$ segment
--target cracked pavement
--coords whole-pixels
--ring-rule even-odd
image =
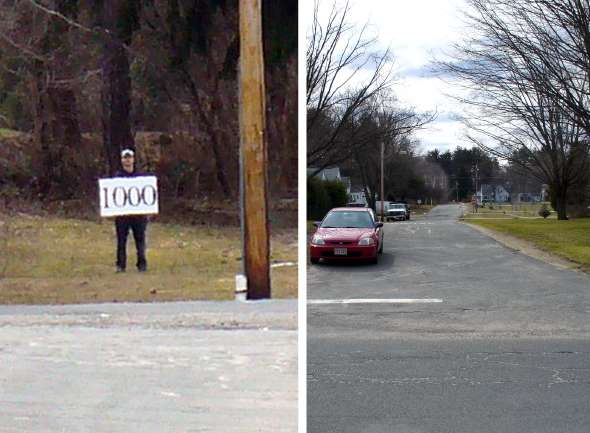
[[[295,300],[250,302],[181,302],[150,304],[111,304],[56,306],[0,306],[0,433],[81,432],[171,432],[293,433],[297,431],[297,304]]]
[[[329,264],[308,267],[308,298],[314,299],[383,298],[442,298],[441,304],[386,304],[308,305],[308,433],[504,433],[587,432],[590,422],[590,275],[558,268],[505,247],[467,225],[457,222],[461,207],[450,205],[435,208],[427,217],[385,226],[385,249],[379,265]]]

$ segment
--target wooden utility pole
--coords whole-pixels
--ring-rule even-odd
[[[384,143],[382,140],[381,145],[381,197],[381,222],[384,222]]]
[[[265,136],[265,95],[262,35],[262,19],[261,0],[239,0],[240,48],[240,135],[243,250],[244,269],[247,279],[247,299],[257,299],[270,298],[271,293],[270,278],[268,210],[267,189],[267,166],[268,154]]]

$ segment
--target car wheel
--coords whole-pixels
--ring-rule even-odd
[[[378,252],[380,254],[384,253],[383,252],[383,246],[384,248],[383,242],[381,242]]]
[[[318,258],[310,258],[311,265],[312,264],[319,264],[320,259]]]

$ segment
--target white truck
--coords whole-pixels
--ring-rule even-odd
[[[377,217],[380,218],[381,214],[381,208],[384,204],[384,215],[386,215],[389,208],[391,202],[389,201],[376,201],[375,204],[375,212]]]
[[[404,203],[390,203],[389,207],[388,207],[384,217],[386,221],[395,220],[399,220],[404,221],[410,219],[410,213],[408,205]]]

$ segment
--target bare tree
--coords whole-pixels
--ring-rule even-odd
[[[230,174],[237,171],[237,163],[234,133],[237,129],[237,95],[233,81],[229,79],[237,67],[238,40],[235,31],[238,21],[236,10],[226,5],[211,6],[204,2],[190,2],[190,7],[184,9],[182,3],[177,0],[168,0],[160,5],[156,3],[144,7],[143,18],[147,24],[145,32],[155,34],[162,43],[152,48],[153,55],[149,59],[150,66],[157,68],[157,72],[171,101],[178,105],[187,104],[198,126],[193,134],[202,133],[208,142],[215,168],[216,178],[225,198],[231,198],[236,192],[237,177]],[[215,37],[211,36],[213,26],[223,30]]]
[[[36,168],[38,192],[45,198],[54,192],[63,197],[73,193],[73,183],[68,170],[69,156],[78,149],[82,140],[78,117],[77,103],[73,87],[78,72],[71,57],[71,48],[75,43],[75,35],[69,32],[69,27],[64,22],[39,10],[35,2],[9,2],[5,1],[0,3],[0,13],[5,19],[0,22],[0,46],[10,55],[18,59],[22,72],[26,75],[31,94],[31,104],[33,113],[34,133],[36,146],[33,163]],[[55,10],[62,16],[76,17],[78,11],[77,3],[64,0],[55,0],[54,4]]]
[[[546,91],[568,109],[567,113],[571,116],[573,121],[585,129],[587,135],[590,131],[590,2],[586,0],[535,0],[528,2],[521,1],[514,3],[504,0],[502,7],[508,7],[507,12],[515,14],[519,32],[513,29],[510,36],[528,53],[530,66],[550,78],[546,83]]]
[[[97,11],[98,21],[111,37],[103,37],[103,49],[101,65],[102,79],[102,106],[103,144],[110,174],[113,175],[120,166],[120,151],[125,148],[135,148],[134,140],[131,130],[130,114],[131,108],[131,83],[129,58],[125,46],[129,46],[134,32],[139,26],[138,22],[141,2],[134,0],[112,0],[103,2],[97,2]]]
[[[473,11],[466,16],[468,21],[480,33],[457,46],[454,61],[440,64],[441,69],[458,77],[470,92],[467,98],[457,98],[468,107],[468,115],[465,121],[470,130],[468,138],[484,150],[500,158],[518,165],[549,186],[559,219],[567,219],[567,199],[569,189],[583,179],[590,167],[590,162],[587,120],[580,119],[580,111],[574,111],[574,100],[583,93],[585,78],[574,72],[573,64],[554,49],[570,44],[566,28],[556,29],[557,21],[534,9],[525,0],[469,0]],[[545,7],[544,1],[532,1],[539,7]],[[568,72],[558,71],[561,66]],[[582,110],[583,102],[576,110]],[[561,34],[561,40],[555,39]]]
[[[400,171],[407,171],[408,167],[413,164],[412,160],[416,142],[412,138],[413,133],[433,120],[435,114],[429,113],[418,113],[411,108],[405,109],[399,108],[397,100],[392,97],[375,97],[361,105],[358,114],[349,121],[344,130],[343,141],[348,147],[348,151],[341,152],[346,156],[350,152],[354,168],[358,175],[369,205],[374,208],[374,199],[380,180],[378,176],[380,164],[380,150],[382,143],[384,147],[384,162],[387,174],[386,179],[393,179],[400,176]]]
[[[332,4],[330,12],[325,19],[319,15],[322,0],[315,0],[312,25],[308,37],[306,59],[307,73],[306,77],[307,91],[306,97],[307,109],[308,165],[321,169],[351,156],[350,145],[343,154],[343,149],[347,148],[343,138],[347,126],[364,116],[365,103],[388,89],[393,82],[391,56],[388,48],[384,53],[377,50],[377,38],[368,36],[368,25],[358,29],[347,20],[352,8],[347,1],[341,8],[335,0]],[[366,79],[361,80],[361,71],[370,73]]]

